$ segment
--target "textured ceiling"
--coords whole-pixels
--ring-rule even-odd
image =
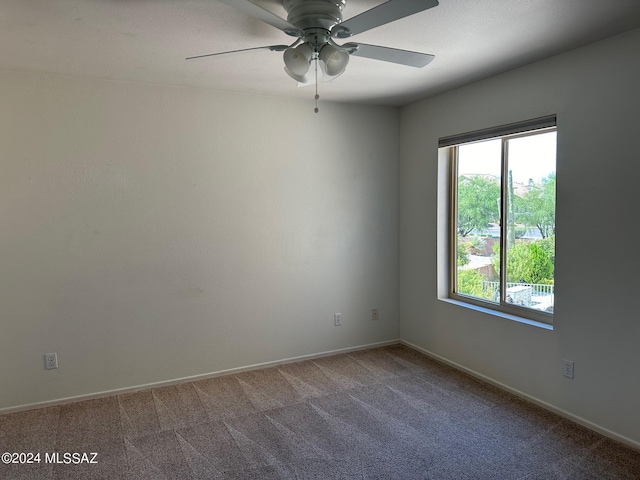
[[[211,88],[268,95],[313,98],[313,87],[300,87],[283,72],[282,53],[260,50],[241,54],[185,61],[188,56],[275,44],[290,44],[292,39],[275,28],[251,18],[215,0],[0,0],[0,68],[46,72],[139,82]],[[321,100],[401,105],[640,26],[640,0],[440,0],[440,6],[355,36],[350,40],[429,53],[437,56],[431,64],[419,69],[356,57],[352,58],[344,75],[333,82],[319,84]],[[378,0],[348,0],[342,18],[347,19],[382,2]],[[279,0],[255,0],[260,5],[286,19],[286,14]]]

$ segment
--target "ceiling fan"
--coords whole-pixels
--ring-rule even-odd
[[[350,55],[357,56],[420,68],[433,61],[434,55],[368,44],[351,42],[339,45],[333,39],[345,39],[363,32],[434,7],[440,3],[436,0],[390,0],[344,21],[342,19],[342,12],[347,0],[283,0],[283,5],[288,14],[286,21],[273,13],[248,0],[219,0],[239,11],[262,21],[297,39],[290,45],[271,45],[188,57],[187,60],[264,49],[272,51],[283,52],[286,73],[301,84],[317,83],[317,68],[319,63],[324,82],[333,80],[344,72],[349,61]],[[315,62],[315,79],[309,72],[312,60]]]

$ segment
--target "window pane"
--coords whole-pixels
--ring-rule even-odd
[[[509,139],[507,153],[507,203],[506,246],[507,250],[506,287],[505,301],[534,309],[553,313],[554,297],[555,223],[556,149],[556,131],[524,137]]]
[[[501,139],[479,142],[458,146],[457,205],[456,232],[457,271],[454,289],[456,293],[492,301],[498,300],[498,274],[494,266],[499,255],[500,235],[499,222],[500,212],[501,154]]]

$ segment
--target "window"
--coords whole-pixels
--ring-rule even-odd
[[[545,323],[553,323],[554,293],[556,182],[556,120],[554,116],[442,139],[439,146],[447,151],[450,169],[450,275],[449,296],[455,299]]]

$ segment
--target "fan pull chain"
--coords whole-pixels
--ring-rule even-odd
[[[317,73],[318,67],[318,59],[316,55],[315,62],[315,104],[314,113],[318,113],[319,109],[318,108],[318,101],[319,97],[318,90],[318,71]]]

